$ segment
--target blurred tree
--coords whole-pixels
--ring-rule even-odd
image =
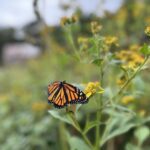
[[[0,65],[4,64],[3,63],[3,47],[6,43],[15,41],[14,36],[15,30],[11,28],[7,28],[9,29],[1,29],[0,32]]]

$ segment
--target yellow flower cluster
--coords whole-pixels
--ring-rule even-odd
[[[106,37],[105,37],[104,41],[106,45],[110,45],[109,46],[113,44],[117,46],[118,46],[118,38],[114,36],[108,36]]]
[[[34,102],[32,105],[32,109],[34,112],[46,110],[48,106],[47,107],[47,103],[39,102]]]
[[[101,87],[99,82],[89,82],[86,86],[86,87],[84,91],[84,93],[85,93],[87,97],[89,97],[96,93],[103,93],[104,91],[105,90]]]
[[[134,101],[135,99],[133,96],[129,95],[128,96],[124,96],[121,101],[122,103],[126,105]]]
[[[66,17],[66,16],[61,18],[61,25],[63,26],[67,25],[72,24],[78,21],[78,17],[75,15],[73,15],[73,16],[69,18],[70,17]]]
[[[139,45],[135,44],[133,45],[132,45],[128,48],[132,51],[138,51],[141,47]]]
[[[102,28],[102,26],[97,23],[99,22],[94,21],[92,22],[91,23],[91,30],[93,34],[97,34],[99,31],[100,33],[100,31]]]
[[[137,51],[127,50],[124,50],[120,51],[120,52],[116,54],[116,58],[122,61],[123,63],[122,67],[126,69],[133,69],[133,70],[137,68],[144,60],[144,59]]]
[[[150,26],[148,26],[147,28],[146,26],[145,33],[148,37],[149,35],[150,37]]]

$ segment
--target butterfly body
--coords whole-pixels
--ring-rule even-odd
[[[71,84],[67,83],[64,81],[56,81],[48,85],[48,103],[53,103],[56,108],[62,108],[68,105],[69,104],[77,104],[75,103],[83,104],[87,102],[88,102],[88,100],[86,96],[80,89],[76,87]]]

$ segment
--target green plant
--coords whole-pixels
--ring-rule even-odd
[[[102,27],[96,22],[92,22],[91,25],[92,37],[80,38],[79,41],[79,45],[77,45],[72,33],[74,22],[68,22],[69,19],[65,18],[65,21],[63,18],[63,24],[67,35],[67,39],[74,51],[75,56],[78,61],[90,64],[91,63],[97,66],[98,74],[97,80],[99,80],[99,83],[104,90],[104,93],[98,94],[100,93],[96,91],[92,92],[93,88],[89,88],[91,93],[92,98],[89,98],[90,104],[84,105],[83,110],[82,109],[82,105],[77,105],[75,111],[71,106],[64,110],[49,110],[49,113],[55,118],[65,123],[63,126],[63,133],[66,138],[61,141],[63,142],[67,142],[71,149],[92,149],[98,150],[102,148],[111,139],[117,136],[127,132],[132,128],[142,125],[150,121],[149,117],[142,118],[133,111],[126,106],[121,105],[121,101],[122,97],[130,92],[130,86],[132,85],[132,81],[138,76],[140,72],[144,69],[145,65],[149,59],[149,46],[145,44],[140,51],[134,52],[129,52],[129,55],[123,52],[123,57],[117,58],[119,51],[111,52],[111,49],[118,45],[117,38],[111,37],[107,38],[101,35],[100,32]],[[117,80],[118,72],[120,72],[127,77],[125,81],[118,87],[114,81]],[[75,128],[78,133],[74,137],[67,129],[67,124],[71,125],[71,127]],[[139,139],[139,143],[137,147],[140,148],[143,141]],[[128,56],[133,55],[130,60],[123,58]],[[144,134],[144,140],[147,136],[147,134]],[[140,131],[137,131],[136,138]],[[114,76],[114,79],[110,78],[110,76]],[[91,108],[87,106],[91,104]],[[94,82],[90,84],[94,85]],[[137,61],[137,56],[138,58],[138,64]]]

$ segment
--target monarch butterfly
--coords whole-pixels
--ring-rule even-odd
[[[54,83],[48,85],[48,103],[53,103],[53,105],[57,108],[62,108],[68,105],[69,104],[73,104],[78,103],[83,104],[89,101],[88,100],[88,99],[84,93],[78,88],[70,84],[65,82],[66,81],[57,81],[53,82]]]

